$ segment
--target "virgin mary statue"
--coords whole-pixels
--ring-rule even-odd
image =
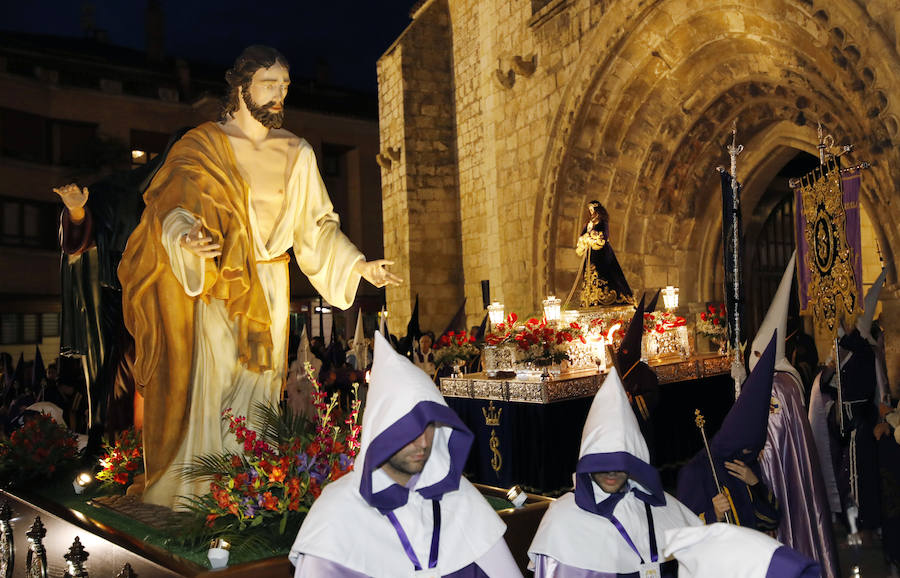
[[[583,257],[584,273],[581,297],[581,307],[632,305],[634,301],[633,295],[609,241],[609,216],[607,211],[598,201],[594,200],[588,203],[590,216],[580,235],[576,248],[576,253]]]

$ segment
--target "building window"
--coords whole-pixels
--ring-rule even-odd
[[[13,158],[40,163],[50,163],[51,159],[50,132],[50,125],[45,117],[12,109],[0,108],[0,154]]]
[[[345,171],[346,157],[346,153],[353,148],[344,146],[327,143],[323,143],[322,148],[322,175],[325,177],[341,177]]]
[[[70,121],[56,120],[52,124],[55,139],[58,145],[58,156],[55,161],[60,165],[71,166],[91,166],[96,161],[88,156],[95,152],[97,137],[97,125],[92,123],[86,123]]]
[[[5,344],[10,344],[17,343],[19,338],[19,332],[18,315],[13,313],[6,314],[0,314],[0,343]]]
[[[60,317],[59,313],[43,313],[41,316],[41,333],[42,337],[60,337]]]
[[[5,198],[0,198],[0,245],[56,250],[58,249],[57,230],[59,208],[54,204],[21,199]]]
[[[39,340],[40,331],[38,314],[21,314],[22,328],[22,341],[25,343],[37,343]]]
[[[0,317],[0,344],[6,345],[15,344],[29,344],[40,343],[46,338],[59,337],[59,313],[2,313]]]

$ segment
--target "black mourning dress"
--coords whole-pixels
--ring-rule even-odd
[[[581,307],[587,307],[626,305],[633,305],[633,295],[609,241],[608,220],[601,220],[597,223],[589,221],[583,229],[576,250],[579,255],[587,254],[581,298]]]

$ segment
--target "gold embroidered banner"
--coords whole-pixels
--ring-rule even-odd
[[[809,271],[808,304],[806,311],[812,310],[816,331],[834,338],[841,323],[848,327],[852,327],[857,316],[862,313],[853,266],[853,254],[847,239],[846,228],[846,216],[844,208],[840,167],[832,158],[821,168],[803,177],[800,192],[804,222],[803,231],[808,250],[805,265]]]

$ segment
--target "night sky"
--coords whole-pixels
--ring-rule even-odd
[[[315,78],[319,63],[327,63],[331,85],[375,93],[376,89],[376,62],[410,22],[409,11],[415,0],[299,0],[275,2],[255,2],[251,0],[161,0],[165,17],[166,55],[227,68],[243,47],[253,43],[269,44],[283,52],[290,61],[292,77]],[[107,31],[109,43],[141,50],[145,49],[145,22],[146,0],[35,0],[0,2],[0,29],[20,32],[77,37],[82,37],[85,8],[93,8],[93,27]]]

